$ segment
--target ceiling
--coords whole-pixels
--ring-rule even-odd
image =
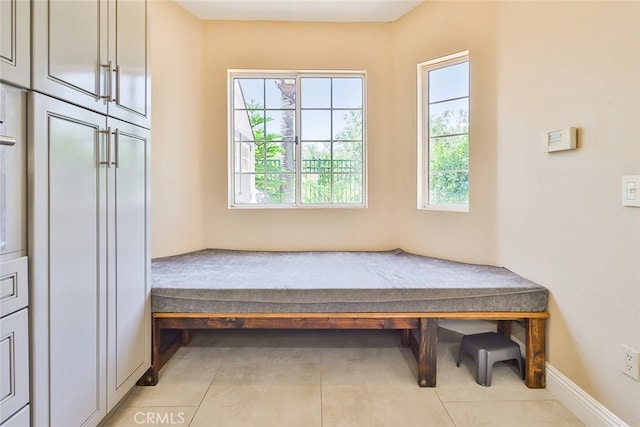
[[[174,0],[188,11],[201,19],[208,20],[259,20],[282,21],[348,22],[393,22],[423,2],[425,0]]]

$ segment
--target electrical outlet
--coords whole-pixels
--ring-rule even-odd
[[[624,373],[637,381],[640,381],[640,353],[624,345],[623,344],[624,354],[624,360],[623,371]]]

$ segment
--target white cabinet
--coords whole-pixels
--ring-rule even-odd
[[[29,387],[29,367],[28,298],[27,257],[22,257],[0,262],[0,426],[18,425],[16,420],[23,420],[25,411],[28,419]]]
[[[30,155],[32,216],[29,246],[32,261],[33,383],[33,423],[39,426],[95,426],[144,373],[150,364],[150,316],[148,278],[148,179],[149,131],[37,93],[32,93],[30,101]]]
[[[109,267],[108,296],[108,391],[107,402],[109,411],[130,390],[150,366],[150,350],[151,322],[148,281],[150,264],[149,259],[148,209],[149,205],[148,166],[150,131],[113,119],[109,119],[107,128],[112,130],[113,164],[108,173],[108,195]]]
[[[106,310],[107,291],[106,248],[106,196],[107,184],[106,167],[99,166],[98,162],[105,157],[106,144],[101,132],[105,127],[105,116],[32,93],[30,102],[33,131],[32,150],[34,181],[32,210],[34,235],[29,244],[32,263],[32,290],[33,378],[34,424],[40,426],[69,426],[94,425],[106,415],[106,353],[105,349],[107,327]]]
[[[150,75],[147,47],[147,0],[40,0],[32,2],[32,67],[29,105],[29,202],[28,247],[31,265],[32,289],[31,310],[32,352],[32,423],[39,426],[96,426],[150,367],[149,242],[149,224]]]
[[[32,93],[30,101],[32,131],[30,136],[33,177],[32,188],[32,231],[29,245],[32,264],[32,284],[33,382],[34,424],[40,426],[67,426],[96,425],[106,414],[106,287],[107,167],[97,164],[105,159],[106,144],[101,132],[105,127],[105,119],[102,115]]]
[[[23,0],[0,0],[0,80],[26,88],[28,88],[30,83],[30,9],[31,2]]]
[[[107,3],[103,1],[61,1],[39,0],[33,2],[33,42],[32,85],[33,89],[106,114],[108,103],[108,86],[112,72],[108,62],[108,24]]]
[[[22,257],[0,262],[0,317],[4,317],[20,310],[28,306],[28,286],[27,257]]]
[[[28,418],[29,386],[29,372],[28,275],[28,266],[26,254],[26,188],[27,174],[26,165],[27,153],[26,92],[14,86],[0,84],[0,427],[24,425],[30,424],[19,424]]]
[[[108,115],[146,127],[150,127],[150,112],[151,108],[150,99],[150,72],[148,59],[147,2],[143,0],[110,0],[109,5],[109,61],[112,65],[112,77],[111,96],[112,100],[109,104]]]
[[[1,400],[0,423],[4,422],[11,416],[19,411],[29,403],[29,376],[28,327],[28,312],[26,308],[0,319],[0,396]]]
[[[150,74],[147,47],[147,0],[99,0],[95,1],[41,0],[33,2],[33,62],[32,89],[111,116],[148,128],[150,124]]]

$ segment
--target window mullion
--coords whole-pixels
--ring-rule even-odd
[[[295,80],[296,80],[295,114],[295,183],[296,181],[295,190],[295,206],[302,206],[302,159],[301,122],[301,78],[300,74],[296,74]]]
[[[429,135],[429,139],[447,138],[460,136],[464,136],[469,135],[469,132],[460,132],[462,133],[449,134],[433,135],[435,136]]]
[[[334,167],[333,169],[334,161],[334,136],[333,127],[334,125],[333,120],[334,114],[333,85],[333,78],[330,78],[330,109],[329,107],[330,115],[330,132],[329,136],[330,140],[330,165],[329,169],[330,185],[329,204],[334,202]]]
[[[449,98],[431,102],[429,104],[430,106],[444,103],[454,101],[465,99],[467,99],[470,97],[468,96],[461,96],[459,97]]]

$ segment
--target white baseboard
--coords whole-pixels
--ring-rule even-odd
[[[548,363],[546,363],[546,385],[548,390],[553,394],[556,399],[566,407],[584,423],[589,427],[628,427],[630,426],[597,401],[559,371]],[[440,321],[440,326],[465,334],[489,331],[493,326],[492,322],[482,321],[469,322],[460,320],[462,321]],[[521,346],[524,352],[525,346],[522,341],[515,336],[510,337]]]
[[[590,427],[630,427],[626,423],[601,404],[547,362],[546,367],[546,380],[547,388],[554,396],[560,402],[571,411],[583,422]]]

